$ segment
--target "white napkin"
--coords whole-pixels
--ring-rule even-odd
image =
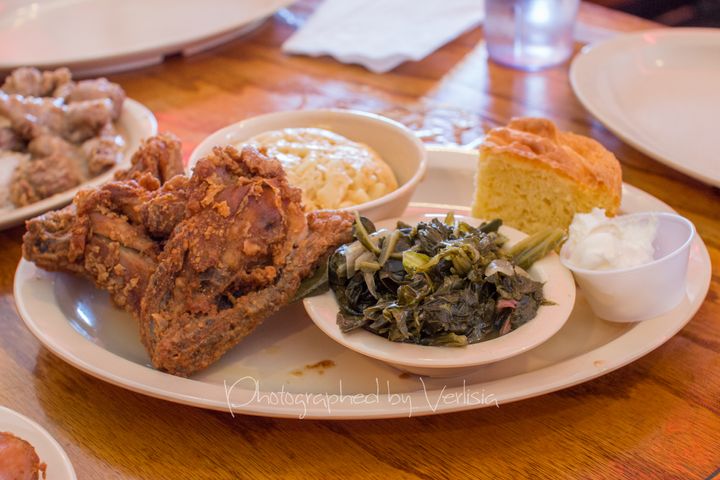
[[[283,52],[314,56],[329,55],[344,63],[357,63],[376,73],[389,71],[407,60],[420,60],[465,31],[482,21],[484,17],[484,0],[325,0],[306,23],[283,44]]]

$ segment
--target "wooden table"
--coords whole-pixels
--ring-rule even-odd
[[[332,106],[413,112],[442,104],[467,110],[478,119],[477,130],[505,122],[515,115],[545,115],[565,128],[593,136],[615,152],[623,164],[624,180],[660,198],[691,219],[709,247],[714,273],[709,295],[690,325],[659,349],[628,366],[594,381],[556,393],[495,408],[431,417],[377,421],[331,421],[285,420],[237,416],[182,406],[136,394],[95,379],[62,362],[39,345],[17,316],[12,293],[14,269],[20,257],[22,227],[0,232],[0,403],[38,420],[64,446],[81,479],[215,479],[277,476],[301,478],[356,477],[441,478],[467,476],[482,478],[705,478],[720,466],[720,230],[719,191],[669,169],[622,143],[584,110],[571,91],[565,66],[529,75],[487,63],[480,28],[474,29],[420,62],[406,64],[383,76],[330,60],[283,56],[278,47],[311,12],[315,2],[303,2],[276,16],[247,37],[189,59],[171,58],[162,65],[111,77],[156,113],[162,130],[171,130],[183,138],[185,155],[207,134],[238,119],[276,110]],[[580,19],[589,24],[621,32],[652,27],[648,22],[584,4]]]

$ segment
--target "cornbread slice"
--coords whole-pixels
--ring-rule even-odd
[[[560,132],[551,120],[537,118],[518,118],[512,120],[507,126],[490,130],[480,148],[479,161],[475,179],[476,187],[472,210],[474,216],[487,219],[500,217],[506,224],[531,235],[548,226],[559,227],[567,229],[575,213],[589,212],[593,207],[604,208],[609,216],[615,215],[620,207],[622,176],[620,164],[614,155],[593,139],[568,132]]]

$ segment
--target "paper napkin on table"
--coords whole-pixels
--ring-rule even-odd
[[[344,63],[358,63],[377,73],[389,71],[407,60],[420,60],[484,19],[484,0],[325,0],[303,26],[283,44],[283,52],[314,56],[329,55]]]

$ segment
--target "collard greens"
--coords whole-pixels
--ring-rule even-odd
[[[362,328],[393,341],[428,345],[461,346],[494,338],[512,331],[535,317],[539,306],[545,303],[542,283],[535,281],[513,260],[519,259],[524,269],[556,247],[563,237],[562,231],[548,231],[529,238],[516,248],[504,252],[502,248],[507,239],[497,231],[502,221],[496,220],[474,227],[464,222],[456,222],[452,213],[443,220],[436,219],[413,226],[399,223],[394,231],[376,231],[371,222],[358,217],[355,227],[356,242],[340,247],[330,258],[328,264],[328,280],[340,306],[337,321],[343,333]]]

